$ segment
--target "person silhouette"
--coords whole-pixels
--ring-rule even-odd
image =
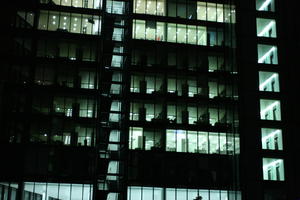
[[[198,196],[193,200],[202,200],[202,196]]]

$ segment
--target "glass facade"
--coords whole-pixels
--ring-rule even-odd
[[[7,96],[13,105],[6,110],[9,116],[4,138],[7,142],[17,146],[19,152],[24,150],[25,160],[22,164],[27,171],[22,174],[24,182],[16,184],[0,184],[0,195],[9,195],[1,199],[75,200],[106,199],[110,200],[125,199],[131,200],[148,199],[190,199],[201,198],[213,200],[242,199],[234,178],[238,174],[232,174],[240,149],[238,105],[238,72],[235,60],[235,29],[236,15],[235,4],[228,2],[165,0],[39,0],[36,7],[18,10],[12,22],[12,28],[25,30],[26,34],[17,34],[13,36],[12,52],[16,59],[10,63],[8,72],[9,82],[12,86]],[[141,171],[146,158],[136,163],[139,157],[145,158],[149,155],[162,158],[152,163],[158,166],[175,167],[191,156],[191,168],[206,160],[210,163],[222,163],[225,169],[212,169],[207,165],[199,168],[191,169],[188,176],[182,176],[178,181],[185,182],[185,185],[167,183],[163,187],[142,178],[149,174]],[[165,181],[171,181],[177,175],[169,174]],[[17,116],[27,116],[27,120],[20,120]],[[216,175],[225,173],[224,177],[216,179]],[[225,184],[229,186],[237,190],[226,190]],[[166,160],[171,156],[175,156],[170,162]],[[261,80],[268,79],[268,74]],[[129,177],[124,184],[124,177]]]
[[[57,183],[35,182],[24,182],[24,189],[22,189],[22,200],[32,200],[30,199],[43,200],[47,199],[50,200],[58,199],[65,200],[92,200],[92,195],[93,189],[91,184],[79,184]],[[13,200],[17,200],[17,190],[19,189],[19,185],[10,183],[0,183],[0,195],[1,199],[6,200],[8,199]]]
[[[40,3],[43,4],[47,4],[61,6],[70,6],[78,8],[84,8],[97,9],[101,9],[102,5],[102,0],[40,0]]]
[[[40,12],[38,29],[42,30],[55,31],[56,31],[85,34],[100,35],[101,21],[99,16],[96,16],[83,14],[60,12],[41,10]]]
[[[181,43],[198,45],[209,46],[220,46],[224,45],[224,36],[223,29],[212,28],[203,26],[188,25],[162,22],[152,21],[138,20],[134,20],[133,25],[133,39],[151,40],[168,42],[177,43]]]
[[[0,200],[30,199],[47,200],[69,199],[138,200],[240,200],[244,181],[251,181],[251,187],[261,186],[256,195],[266,200],[280,196],[280,192],[272,194],[273,186],[287,185],[292,180],[285,169],[291,169],[290,150],[287,145],[295,134],[289,104],[294,101],[291,86],[296,76],[285,82],[295,68],[292,58],[293,41],[286,36],[294,35],[292,24],[284,10],[293,4],[274,0],[237,1],[193,0],[40,0],[14,5],[5,30],[11,32],[4,58],[3,69],[1,67],[0,95],[1,127],[0,142],[11,155],[2,164],[8,181],[19,177],[18,183],[0,183]],[[243,159],[248,160],[248,153],[253,162],[243,170]],[[252,170],[252,166],[261,173],[242,173]],[[246,194],[252,191],[250,187],[245,190]]]
[[[133,12],[139,14],[156,15],[161,16],[176,17],[183,18],[191,20],[200,20],[216,22],[227,23],[235,23],[235,6],[227,4],[220,4],[209,2],[198,1],[194,1],[188,0],[189,1],[163,0],[134,0],[134,5]]]
[[[230,199],[241,200],[241,194],[234,191],[224,190],[216,190],[198,189],[176,188],[170,188],[152,187],[130,186],[128,189],[127,195],[128,195],[127,199],[130,200],[154,200],[152,199],[159,200],[192,200],[196,199],[215,200],[225,200]]]
[[[158,130],[142,128],[143,127],[130,127],[129,146],[130,149],[141,150],[163,150],[173,152],[187,152],[191,153],[214,154],[239,154],[239,138],[231,133],[205,132],[196,131],[178,130],[167,129],[165,134]],[[164,142],[165,140],[165,146],[163,146]]]
[[[256,36],[261,39],[261,41],[268,40],[265,38],[271,38],[272,41],[267,44],[261,44],[264,42],[260,42],[257,45],[258,60],[257,61],[258,64],[267,64],[272,67],[268,71],[260,70],[258,71],[259,79],[259,90],[262,95],[268,95],[274,93],[278,93],[282,92],[280,86],[280,73],[274,68],[274,65],[281,64],[278,60],[278,50],[275,44],[277,36],[276,21],[276,18],[263,17],[257,15],[256,20]],[[284,149],[283,142],[285,135],[285,129],[281,128],[282,125],[278,124],[279,121],[283,121],[286,119],[282,119],[281,112],[285,112],[285,110],[281,108],[281,99],[268,99],[265,97],[260,97],[260,119],[263,120],[272,121],[273,125],[266,127],[262,123],[261,132],[261,146],[263,150],[273,152],[274,157],[278,156],[278,153]],[[284,158],[268,158],[263,152],[262,157],[263,176],[261,180],[270,181],[285,181],[284,162]],[[256,9],[259,14],[265,13],[270,16],[272,12],[276,12],[275,7],[275,0],[256,0]],[[284,195],[279,195],[274,192],[271,196],[269,191],[265,191],[264,194],[265,199],[269,199],[272,195],[275,199],[280,196],[284,199]]]

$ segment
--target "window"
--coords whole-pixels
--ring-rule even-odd
[[[177,43],[187,43],[187,29],[186,25],[178,24],[177,25]]]
[[[73,13],[59,12],[41,10],[39,18],[39,22],[38,29],[42,30],[55,31],[67,32],[85,34],[100,35],[101,21],[99,17],[97,16]]]
[[[113,151],[118,151],[120,147],[120,145],[119,144],[115,144],[115,143],[120,142],[120,131],[118,130],[111,130],[109,134],[109,139],[108,150]],[[130,136],[129,138],[131,138]],[[129,144],[131,144],[130,142]]]
[[[167,12],[169,17],[177,17],[189,19],[194,19],[207,21],[220,22],[226,22],[235,23],[235,7],[225,4],[208,3],[204,2],[197,1],[175,0],[134,0],[133,7],[133,12],[135,13],[152,15],[156,15],[165,16]]]
[[[35,74],[35,83],[39,85],[50,85],[54,84],[54,79],[55,73],[52,67],[51,66],[43,65],[38,65],[40,66],[36,67]]]
[[[165,16],[165,14],[166,0],[134,0],[134,13],[146,14],[153,15],[158,15]]]
[[[275,0],[256,0],[256,10],[261,11],[269,11],[274,12],[275,10]]]
[[[210,21],[217,21],[217,14],[216,10],[217,11],[216,7],[216,3],[207,3],[207,20]]]
[[[89,71],[80,71],[79,73],[79,77],[77,78],[79,78],[78,82],[80,83],[80,88],[89,89],[95,89],[96,87],[96,77],[95,72]]]
[[[136,39],[145,39],[145,21],[143,20],[134,20],[133,29],[133,38]]]
[[[162,135],[163,135],[161,131],[149,128],[130,127],[129,134],[129,147],[130,149],[149,150],[154,150],[161,149],[162,147]]]
[[[79,114],[77,113],[76,112],[77,107],[76,104],[74,102],[74,100],[70,98],[56,97],[55,96],[53,103],[53,109],[55,114],[57,114],[62,113],[64,116],[71,117],[76,114]]]
[[[48,4],[52,3],[51,4],[63,6],[68,6],[84,8],[89,8],[100,9],[102,5],[102,0],[40,0],[40,3]]]
[[[282,132],[281,129],[263,128],[261,130],[261,137],[262,147],[263,149],[272,150],[282,150],[283,148],[282,136]]]
[[[235,23],[236,21],[236,17],[235,6],[233,5],[229,5],[225,4],[224,7],[224,22],[227,23]]]
[[[31,12],[18,11],[15,19],[16,21],[15,20],[15,25],[16,27],[25,28],[33,28],[34,20],[34,14],[35,13]]]
[[[123,66],[123,56],[117,55],[113,55],[112,58],[111,65],[112,67],[116,67],[119,68]]]
[[[167,118],[170,123],[191,124],[201,126],[214,126],[226,128],[230,128],[233,123],[233,115],[234,111],[230,108],[225,107],[221,106],[222,107],[217,107],[213,105],[198,105],[191,104],[187,105],[178,103],[179,104],[172,103],[170,102],[167,106]],[[162,108],[157,106],[159,108],[158,111]]]
[[[167,92],[173,94],[175,94],[179,96],[186,96],[193,97],[199,95],[201,95],[202,89],[200,86],[199,80],[197,83],[197,80],[192,78],[193,77],[181,77],[169,76],[167,79]]]
[[[81,200],[91,200],[93,196],[91,196],[93,188],[91,184],[75,184],[55,183],[31,182],[25,182],[24,184],[23,199],[25,200],[31,200],[33,195],[33,199],[43,200],[44,198],[49,200],[58,199],[70,200],[75,198]]]
[[[146,116],[145,117],[146,113],[145,110],[142,106],[142,104],[138,103],[131,103],[130,106],[130,120],[138,121],[138,120],[140,121],[144,121]]]
[[[275,92],[279,92],[280,91],[279,84],[279,77],[278,73],[272,72],[268,72],[260,71],[259,74],[259,91]]]
[[[200,20],[206,20],[207,18],[206,3],[207,2],[197,2],[197,19]]]
[[[120,115],[121,109],[121,102],[116,100],[113,100],[111,104],[111,106],[109,116],[109,121],[112,122],[119,122],[121,118],[121,113]]]
[[[200,196],[204,200],[225,200],[230,199],[230,195],[234,195],[237,200],[241,200],[239,191],[216,190],[195,189],[179,188],[165,188],[151,187],[133,186],[129,186],[127,190],[127,200],[182,200],[192,200],[199,199]]]
[[[176,149],[176,131],[174,130],[167,130],[166,133],[166,151],[174,151],[175,153]]]
[[[176,106],[174,105],[168,105],[167,108],[167,121],[168,119],[170,123],[176,123]]]
[[[268,45],[258,44],[258,63],[267,64],[278,64],[277,52],[277,48],[276,46]]]
[[[128,196],[127,200],[150,200],[154,199],[157,200],[161,200],[165,199],[162,197],[164,196],[163,192],[163,188],[150,187],[146,187],[130,186],[132,187],[128,187],[128,193],[127,191]]]
[[[257,36],[260,37],[268,37],[275,38],[277,37],[276,30],[276,21],[272,19],[257,18],[256,20],[257,28]]]
[[[134,13],[145,14],[146,12],[145,13],[146,4],[146,0],[134,0],[133,6],[135,7],[133,9]]]
[[[60,58],[72,60],[89,61],[95,61],[96,57],[96,46],[93,42],[89,42],[87,41],[83,42],[71,40],[63,40],[55,39],[55,40],[48,38],[44,38],[38,41],[37,54],[38,57],[42,57],[55,58],[59,57]]]
[[[143,128],[134,127],[130,127],[129,132],[129,148],[132,149],[143,149],[144,147],[144,141],[143,132]]]
[[[122,41],[124,36],[124,29],[122,28],[118,28],[114,27],[114,29],[112,39],[116,41]]]
[[[179,130],[167,129],[166,134],[166,151],[187,152],[191,153],[214,154],[228,154],[239,153],[239,140],[238,136],[233,136],[233,134],[226,133],[208,132],[187,131],[183,130]]]
[[[224,4],[217,4],[217,22],[224,22],[224,13],[223,8],[224,10],[223,5]]]
[[[284,163],[283,159],[273,158],[263,158],[263,180],[283,181],[285,180],[284,173]]]
[[[260,102],[260,116],[262,120],[273,120],[280,121],[281,119],[281,113],[280,102],[279,100],[275,100],[261,99]]]
[[[177,24],[161,22],[140,20],[133,20],[133,38],[136,39],[150,40],[161,41],[165,41],[175,43],[195,44],[200,45],[205,45],[209,44],[211,46],[222,45],[223,41],[223,29],[211,29],[208,35],[207,32],[207,28],[203,26],[188,25],[182,24]],[[210,43],[207,42],[208,38],[210,41]]]
[[[212,154],[218,154],[220,149],[219,148],[219,140],[218,133],[209,133],[209,153]]]
[[[145,81],[141,80],[144,78],[142,76],[136,75],[131,75],[131,81],[130,92],[137,93],[141,92],[142,93],[146,93],[146,85]]]
[[[198,45],[202,45],[206,46],[207,44],[207,28],[205,27],[199,27],[198,25],[197,30],[197,43]]]
[[[177,31],[176,24],[171,23],[167,23],[168,28],[167,31],[167,40],[168,42],[172,42],[176,43],[176,35]]]
[[[60,67],[57,71],[57,82],[60,86],[65,87],[74,87],[74,77],[75,77],[74,73],[71,72],[74,72],[73,69],[66,66],[67,67],[61,68]]]
[[[80,99],[79,101],[79,105],[80,109],[79,114],[80,117],[84,117],[91,118],[96,116],[94,116],[95,112],[95,105],[96,105],[94,101],[95,100],[87,99]]]
[[[196,152],[201,153],[208,154],[208,148],[209,150],[208,146],[209,142],[208,141],[208,133],[206,132],[198,132],[198,151]]]
[[[93,142],[92,140],[94,136],[94,133],[92,128],[89,128],[77,126],[75,131],[78,133],[78,144],[84,146],[92,146],[92,142]]]
[[[186,131],[182,130],[175,130],[176,140],[176,152],[187,152],[187,145],[188,147],[187,138]]]
[[[223,71],[227,70],[225,68],[224,57],[221,55],[211,55],[209,56],[208,57],[208,64],[209,70],[210,72],[217,71]]]
[[[197,31],[196,26],[188,25],[187,29],[188,29],[187,33],[187,37],[188,41],[187,42],[188,44],[192,44],[196,45],[197,43]]]
[[[125,2],[112,0],[108,0],[106,4],[106,11],[109,13],[120,14],[124,14],[125,10]]]

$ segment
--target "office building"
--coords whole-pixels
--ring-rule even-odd
[[[278,0],[249,0],[243,1],[225,0],[35,0],[12,2],[5,10],[9,13],[4,20],[4,29],[2,33],[4,40],[0,89],[1,164],[0,169],[0,200],[55,200],[240,200],[283,200],[300,198],[297,183],[300,177],[297,171],[297,106],[295,94],[297,79],[296,50],[300,43],[296,37],[298,33],[295,28],[296,2],[282,2]]]

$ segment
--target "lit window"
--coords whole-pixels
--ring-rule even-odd
[[[269,11],[274,12],[275,10],[275,0],[256,0],[256,10],[261,11]]]
[[[217,15],[216,4],[214,3],[207,3],[207,20],[210,21],[217,21]]]
[[[258,63],[269,64],[278,64],[277,51],[277,47],[275,46],[269,45],[265,45],[259,44],[257,49],[258,51]]]
[[[256,19],[257,27],[257,36],[260,37],[267,37],[276,38],[277,34],[276,33],[276,21],[272,19],[268,19],[258,18]]]
[[[282,138],[282,133],[281,129],[263,128],[261,130],[261,135],[262,147],[263,149],[272,150],[281,150],[283,149]]]
[[[187,145],[188,147],[187,138],[186,131],[184,130],[175,130],[176,138],[176,145],[177,143],[176,147],[177,145],[176,150],[178,152],[187,152]]]
[[[273,100],[261,99],[260,102],[260,115],[262,120],[273,120],[280,121],[281,119],[281,110],[280,101],[278,100]]]
[[[204,2],[197,2],[197,19],[200,20],[204,20],[208,19],[206,18],[207,14],[206,7],[206,3]]]
[[[38,30],[39,29],[51,31],[59,31],[77,33],[83,34],[87,34],[100,35],[101,21],[98,17],[90,15],[83,15],[74,13],[58,12],[50,11],[46,11],[40,10]]]
[[[91,195],[93,190],[93,186],[89,184],[69,184],[65,183],[33,182],[25,182],[24,185],[24,189],[21,194],[23,194],[25,199],[31,199],[29,198],[38,199],[71,199],[71,197],[78,196],[83,199],[88,200],[92,199]]]
[[[230,198],[229,196],[234,194],[236,198],[237,199],[241,199],[241,193],[238,191],[216,190],[197,189],[177,188],[163,188],[153,187],[133,186],[129,186],[127,190],[127,194],[128,194],[127,200],[153,200],[151,199],[160,200],[189,200],[200,199],[200,197],[204,200],[226,200]]]
[[[259,74],[259,91],[277,92],[279,92],[280,91],[279,86],[279,77],[278,73],[272,72],[266,72],[260,71]]]
[[[223,4],[217,4],[217,21],[220,22],[224,22],[224,17],[223,8]]]
[[[132,149],[143,149],[144,147],[144,141],[143,132],[143,128],[133,127],[131,127],[129,131],[129,148]]]
[[[284,173],[284,163],[283,159],[271,158],[263,158],[263,179],[266,180],[280,181],[284,181],[285,180]]]

